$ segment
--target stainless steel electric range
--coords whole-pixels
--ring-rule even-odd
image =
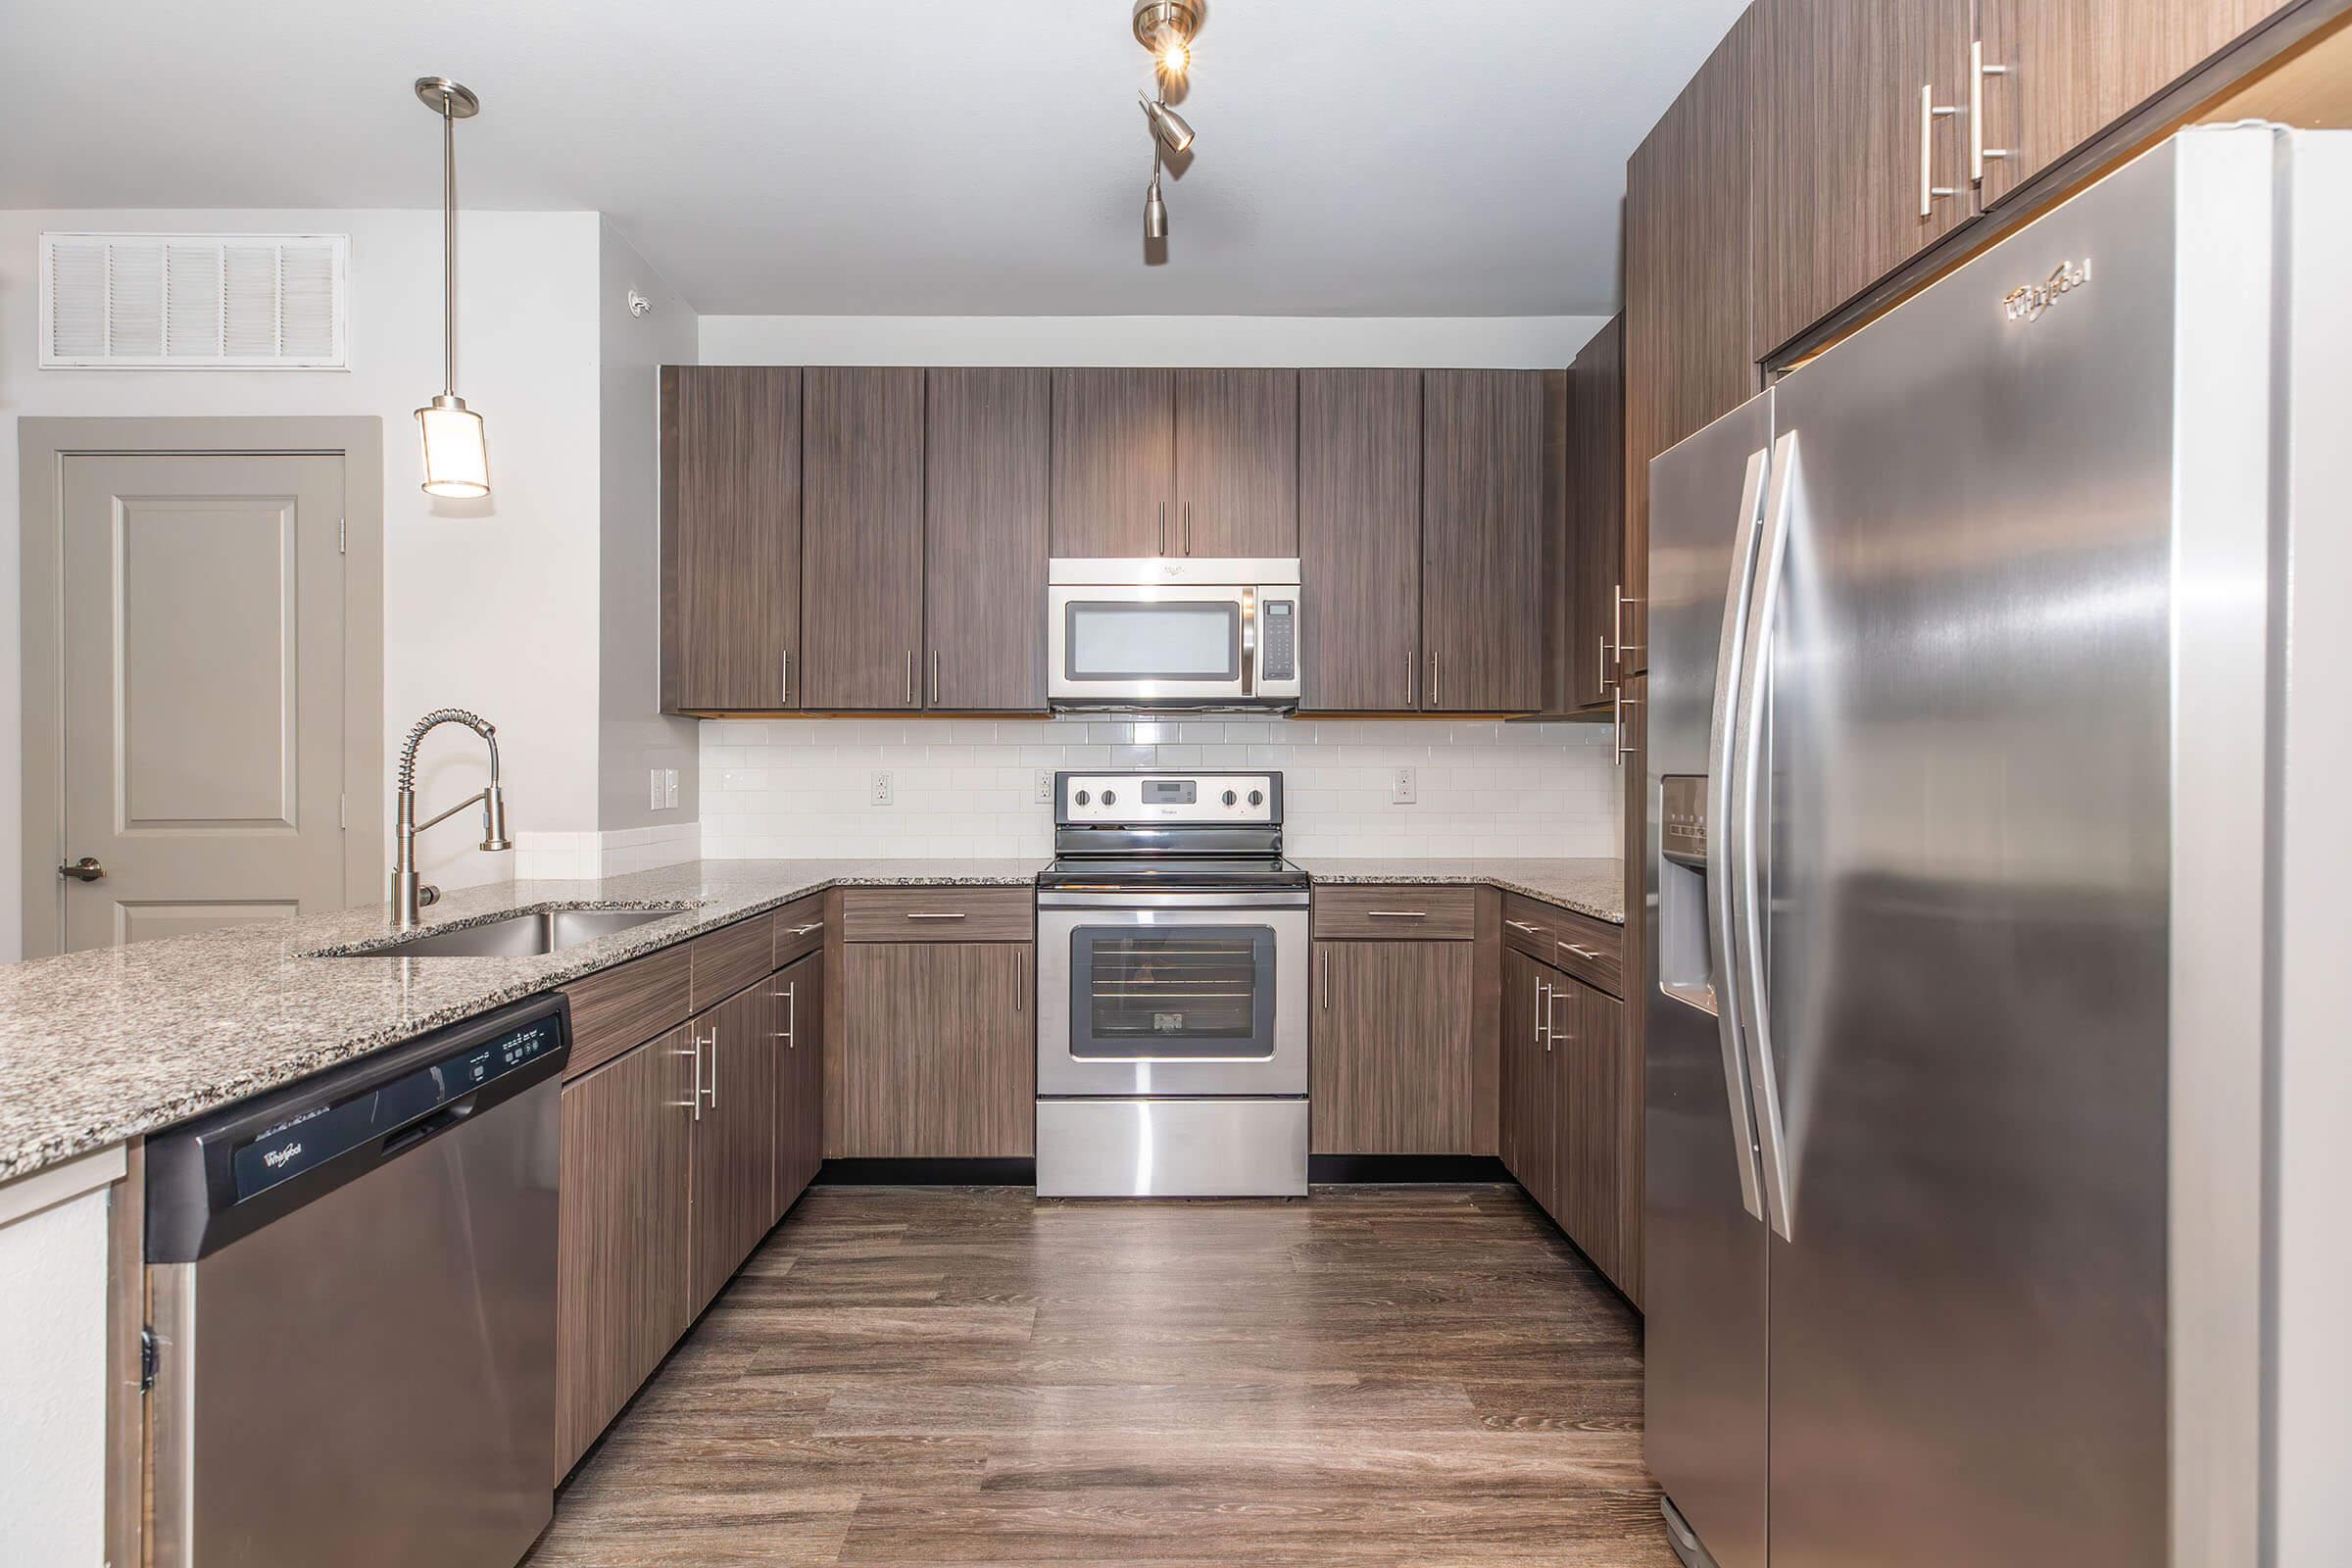
[[[1037,1188],[1041,1197],[1303,1196],[1308,1156],[1309,878],[1282,856],[1282,776],[1278,773],[1061,772],[1056,778],[1055,859],[1038,880]]]

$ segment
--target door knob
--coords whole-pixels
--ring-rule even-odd
[[[103,878],[106,874],[105,868],[95,858],[86,856],[74,862],[60,865],[58,869],[61,876],[86,882],[92,882]]]

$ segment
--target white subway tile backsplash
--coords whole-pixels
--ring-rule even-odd
[[[700,852],[708,858],[1042,857],[1051,854],[1052,811],[1033,798],[1034,770],[1139,767],[1274,769],[1285,773],[1289,850],[1303,857],[1609,856],[1618,852],[1620,782],[1606,725],[1430,720],[1233,719],[945,719],[707,721],[702,727]],[[641,867],[633,857],[690,858],[695,824],[629,831],[670,836],[658,843],[617,843],[624,835],[592,835],[538,851],[526,839],[518,862],[578,868],[527,873],[592,875]],[[1419,803],[1392,804],[1388,768],[1416,767]],[[869,774],[882,766],[893,772],[895,803],[885,808],[868,804]]]

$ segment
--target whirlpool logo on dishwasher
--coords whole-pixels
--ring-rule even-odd
[[[265,1167],[274,1170],[281,1167],[299,1155],[303,1151],[304,1147],[299,1141],[283,1148],[266,1152],[263,1157]]]
[[[2010,320],[2035,321],[2062,295],[2087,285],[2091,277],[2091,263],[2086,257],[2080,265],[2062,261],[2043,281],[2018,286],[2002,298],[2004,316]]]

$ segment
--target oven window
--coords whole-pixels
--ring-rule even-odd
[[[1240,675],[1240,606],[1232,602],[1189,602],[1071,601],[1065,608],[1065,678],[1072,680],[1158,679],[1163,680],[1238,680]]]
[[[1271,927],[1188,925],[1154,928],[1083,926],[1073,933],[1070,1054],[1081,1059],[1220,1059],[1271,1057],[1273,1049],[1275,945]]]

